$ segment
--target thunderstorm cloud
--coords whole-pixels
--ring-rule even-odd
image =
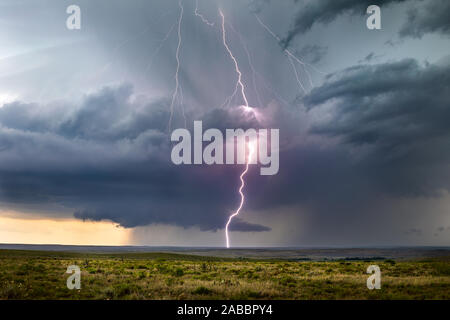
[[[449,6],[447,1],[386,0],[382,1],[200,1],[182,0],[184,12],[179,35],[177,25],[180,14],[179,1],[110,0],[78,1],[83,17],[80,31],[68,31],[65,25],[66,8],[72,1],[26,1],[27,11],[10,0],[4,0],[0,6],[1,37],[6,42],[0,48],[0,201],[2,208],[17,210],[30,216],[71,217],[82,220],[111,221],[125,228],[166,225],[208,233],[222,232],[228,218],[240,202],[238,190],[243,165],[174,165],[170,157],[172,145],[168,128],[175,82],[177,42],[180,36],[179,96],[173,110],[173,128],[192,127],[195,120],[202,120],[204,129],[217,128],[223,132],[229,128],[280,128],[280,171],[275,176],[260,176],[258,166],[250,166],[245,185],[246,201],[241,215],[231,223],[230,230],[265,238],[267,243],[295,245],[320,244],[441,244],[450,239],[448,213],[450,182],[450,108]],[[218,8],[225,13],[227,38],[240,66],[251,111],[242,108],[243,100],[236,85],[237,74],[232,60],[223,46]],[[378,4],[382,11],[382,30],[367,30],[365,21],[367,5]],[[194,14],[196,2],[200,11],[214,26],[206,24]],[[300,63],[288,55],[285,49],[299,57]]]

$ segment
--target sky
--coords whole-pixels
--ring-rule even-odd
[[[245,179],[245,202],[240,215],[230,223],[231,246],[367,246],[450,245],[450,3],[445,0],[291,0],[282,1],[266,0],[93,0],[0,0],[0,242],[123,245],[224,246],[226,221],[239,205],[239,177],[245,165],[174,165],[171,160],[170,130],[186,127],[192,130],[194,120],[202,121],[204,129],[275,128],[280,130],[279,172],[272,176],[261,176],[257,165],[251,165]],[[75,4],[81,9],[81,29],[72,31],[66,27],[67,7]],[[227,44],[237,62],[251,111],[246,110],[240,91],[233,95],[239,75],[223,41],[224,31]],[[366,25],[368,5],[381,7],[381,30],[369,30]]]

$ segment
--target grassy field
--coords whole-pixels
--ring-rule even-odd
[[[331,261],[316,262],[308,261],[295,262],[268,260],[251,260],[216,258],[164,253],[85,254],[10,250],[0,250],[0,299],[450,299],[450,258],[435,258],[426,260],[408,261],[379,260]],[[366,286],[367,277],[366,270],[370,264],[380,265],[382,275],[382,286],[380,290],[368,290]],[[66,281],[69,275],[65,273],[68,265],[78,265],[82,270],[80,290],[67,290]]]

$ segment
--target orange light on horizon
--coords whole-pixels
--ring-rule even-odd
[[[83,221],[72,218],[68,219],[61,219],[39,218],[34,217],[26,218],[22,213],[19,217],[15,217],[10,213],[6,213],[0,212],[0,243],[35,244],[50,244],[73,245],[128,245],[130,237],[131,230],[119,227],[115,224],[111,222],[101,221],[102,222]]]

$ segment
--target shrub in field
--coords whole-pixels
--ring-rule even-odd
[[[173,271],[173,275],[177,277],[180,277],[184,275],[184,272],[182,268],[177,268]]]
[[[284,276],[278,280],[281,285],[292,287],[296,286],[297,282],[297,280],[292,277],[288,276]]]
[[[203,286],[199,286],[201,287],[198,287],[194,290],[192,292],[193,294],[206,295],[214,293],[212,292],[214,291],[210,289]]]

